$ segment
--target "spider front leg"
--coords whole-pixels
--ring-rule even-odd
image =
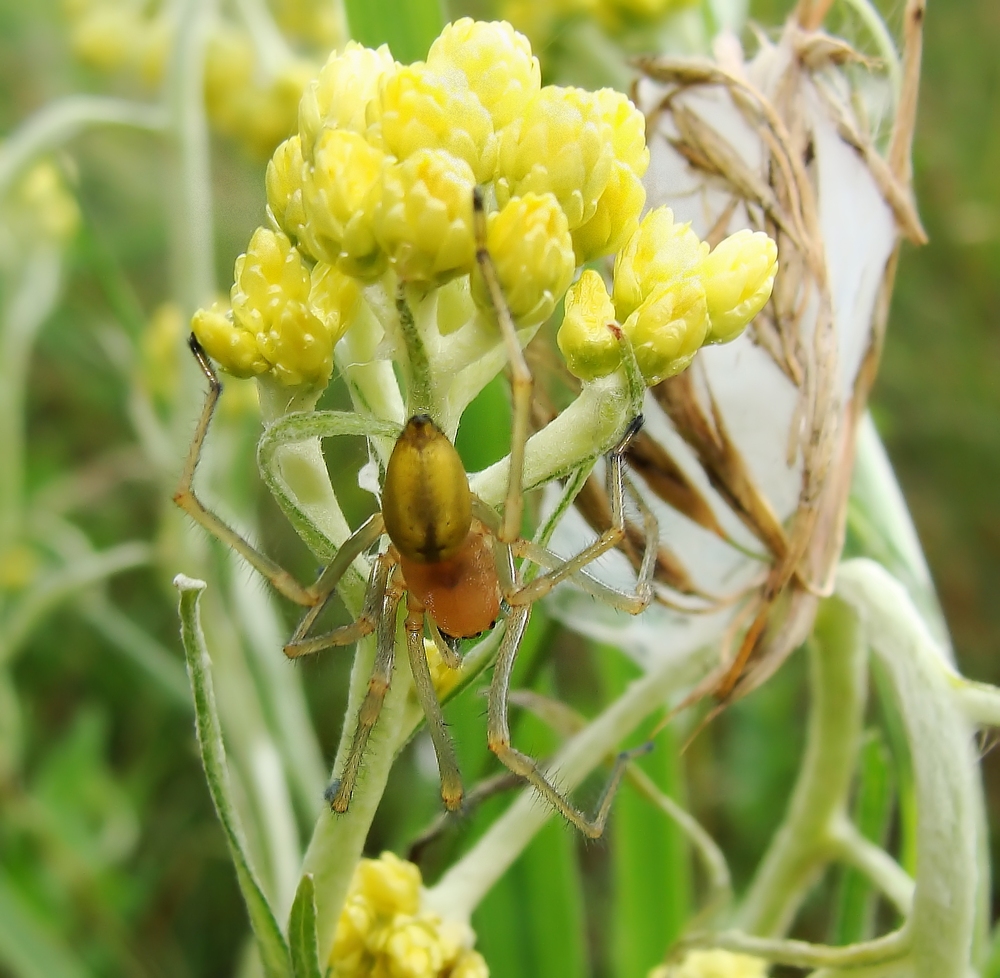
[[[376,630],[376,655],[367,691],[359,710],[353,739],[339,780],[332,783],[325,794],[335,812],[343,813],[347,811],[359,773],[365,749],[371,733],[377,721],[392,678],[395,650],[397,612],[402,596],[402,589],[395,581],[391,581],[383,594]]]
[[[527,780],[545,800],[579,830],[592,839],[600,837],[603,833],[613,800],[631,757],[649,750],[649,744],[619,754],[616,761],[593,818],[589,818],[571,802],[547,777],[535,760],[512,746],[508,718],[508,704],[510,681],[514,663],[530,614],[530,605],[513,609],[507,618],[506,631],[499,650],[489,693],[488,720],[488,747],[512,773]]]
[[[427,661],[423,638],[425,610],[418,600],[411,593],[407,603],[407,617],[405,626],[410,667],[417,696],[428,723],[428,727],[438,762],[442,801],[449,811],[459,810],[463,796],[463,789],[453,742],[447,730],[440,704],[433,683]]]
[[[486,218],[481,190],[474,190],[474,226],[477,249],[476,260],[487,288],[507,351],[511,372],[512,412],[512,427],[508,482],[502,521],[497,536],[502,543],[511,543],[519,537],[523,510],[523,476],[525,452],[530,418],[533,381],[517,336],[516,329],[486,245]]]
[[[209,382],[209,391],[173,498],[175,503],[216,538],[236,551],[261,574],[282,594],[296,603],[305,606],[312,606],[317,601],[310,589],[304,587],[277,563],[259,551],[221,519],[205,507],[194,492],[193,481],[203,447],[223,386],[205,351],[192,333],[188,342],[199,366]]]

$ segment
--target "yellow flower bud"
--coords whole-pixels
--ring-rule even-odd
[[[494,177],[497,148],[492,118],[469,87],[464,75],[454,71],[441,76],[419,63],[400,68],[382,79],[379,101],[378,131],[385,150],[403,161],[420,149],[441,149],[466,162],[472,169],[477,183],[487,182]]]
[[[460,957],[449,973],[449,978],[489,978],[489,969],[482,955],[475,951],[465,951]]]
[[[304,89],[315,75],[316,67],[312,62],[296,59],[284,65],[268,83],[251,87],[237,97],[233,112],[238,118],[238,127],[233,133],[253,152],[259,156],[265,156],[271,153],[276,145],[296,130],[297,111]]]
[[[348,976],[363,973],[364,966],[370,963],[370,956],[367,945],[375,924],[375,916],[367,899],[363,895],[351,893],[347,899],[338,920],[330,960],[336,975]]]
[[[26,238],[36,239],[40,238],[59,243],[66,242],[75,234],[79,225],[80,215],[76,199],[69,191],[57,166],[47,159],[34,164],[19,181],[12,196],[15,223]]]
[[[185,318],[179,306],[169,302],[160,305],[153,313],[141,338],[142,368],[142,379],[147,390],[157,399],[167,402],[177,390],[180,351],[182,347],[181,338],[186,326]]]
[[[724,343],[734,339],[763,307],[770,296],[777,269],[777,246],[767,234],[743,229],[726,238],[702,261],[698,271],[704,285],[711,324],[707,343]]]
[[[276,378],[288,386],[319,386],[326,383],[332,371],[332,340],[327,328],[309,308],[311,278],[297,251],[285,235],[259,227],[252,237],[246,253],[237,259],[231,301],[235,323],[254,336],[259,354],[270,366]],[[220,360],[225,369],[230,369]]]
[[[577,264],[583,264],[596,258],[618,252],[632,236],[638,227],[640,214],[645,203],[645,190],[640,179],[628,165],[616,161],[609,181],[599,200],[595,213],[588,221],[572,232],[572,236]]]
[[[550,316],[572,280],[576,262],[565,215],[553,194],[529,194],[510,200],[500,212],[488,215],[487,248],[494,265],[502,292],[515,322],[522,327],[536,325]],[[485,284],[477,268],[472,279],[473,296],[482,309],[490,308],[491,303]]]
[[[192,331],[211,358],[226,372],[234,376],[244,378],[252,377],[269,369],[270,365],[260,353],[255,335],[234,321],[231,310],[220,303],[214,303],[210,309],[200,309],[195,312],[191,324]]]
[[[708,245],[701,242],[688,224],[675,224],[672,212],[668,207],[660,207],[648,213],[616,258],[614,272],[613,300],[619,319],[624,320],[648,297],[657,286],[694,273],[697,267],[708,253]]]
[[[386,161],[383,153],[369,145],[361,135],[347,130],[324,129],[316,140],[314,154],[315,164],[307,173],[303,189],[303,199],[306,222],[301,234],[306,250],[317,259],[330,263],[337,262],[347,273],[371,280],[384,270],[384,258],[376,241],[374,221],[382,190],[382,176]]]
[[[626,95],[613,89],[605,88],[594,93],[603,121],[609,130],[608,138],[611,142],[616,159],[627,167],[638,177],[643,177],[649,165],[649,151],[646,144],[645,131],[645,116],[636,107]]]
[[[252,40],[244,30],[219,23],[207,41],[204,75],[206,108],[213,121],[223,132],[233,134],[238,132],[241,122],[240,99],[243,94],[253,87],[255,62]]]
[[[394,927],[386,936],[384,947],[388,975],[392,978],[436,978],[443,966],[444,960],[440,943],[431,922],[418,919],[407,920]]]
[[[293,241],[300,242],[306,222],[303,198],[303,182],[305,173],[299,136],[295,134],[278,146],[267,166],[265,182],[269,214],[274,223]]]
[[[369,49],[354,41],[350,41],[341,53],[331,55],[317,77],[305,90],[299,108],[299,130],[304,158],[311,161],[314,142],[323,127],[341,129],[363,134],[368,126],[366,115],[369,103],[376,97],[382,76],[396,67],[388,46],[383,45],[376,50]]]
[[[427,67],[436,73],[445,74],[456,69],[464,74],[472,91],[492,117],[496,131],[523,113],[528,102],[541,88],[539,62],[532,54],[529,41],[505,22],[484,22],[463,18],[446,26],[431,46],[427,59]]]
[[[357,310],[362,288],[356,278],[345,273],[337,267],[320,262],[315,265],[311,273],[311,284],[309,298],[309,307],[312,312],[325,326],[334,345],[341,338],[350,326]]]
[[[690,277],[672,281],[657,287],[624,322],[622,328],[633,347],[638,365],[645,380],[651,386],[684,370],[691,362],[704,341],[709,327],[709,320],[704,290],[698,277]]]
[[[588,268],[566,294],[564,317],[557,334],[557,343],[572,374],[585,381],[608,375],[618,369],[621,361],[621,350],[615,334],[607,327],[615,322],[615,311],[603,279],[598,272]]]
[[[466,162],[444,151],[424,149],[418,151],[401,163],[386,166],[383,171],[383,194],[375,224],[377,238],[389,256],[401,281],[440,285],[452,278],[470,271],[476,254],[472,226],[472,198],[475,176]]]
[[[658,966],[650,971],[648,978],[766,978],[768,964],[764,959],[722,950],[695,950],[687,953],[679,963]]]
[[[392,917],[397,914],[415,915],[419,908],[419,893],[422,880],[418,866],[401,859],[391,852],[384,852],[377,860],[363,859],[358,866],[352,888],[366,897],[376,915]]]
[[[424,639],[425,654],[435,691],[440,699],[445,696],[457,685],[461,675],[461,671],[450,667],[442,658],[435,643],[428,639]]]
[[[598,97],[581,89],[545,86],[529,103],[523,115],[513,120],[501,133],[496,186],[497,199],[501,206],[513,197],[522,196],[530,192],[538,194],[553,193],[567,217],[570,230],[576,229],[591,219],[610,178],[615,155]]]
[[[85,63],[105,72],[115,71],[123,66],[127,61],[133,45],[142,34],[142,24],[135,8],[118,5],[98,4],[89,8],[74,27],[71,38],[74,53]]]

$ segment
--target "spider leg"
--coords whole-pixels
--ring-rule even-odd
[[[385,529],[381,514],[375,514],[353,533],[338,551],[334,558],[308,590],[314,595],[316,603],[304,614],[285,649],[285,654],[294,657],[318,651],[331,645],[349,644],[353,639],[325,644],[318,644],[305,648],[300,648],[315,621],[323,611],[338,584],[355,559],[373,545]],[[359,618],[363,617],[367,610],[367,601],[375,580],[375,567],[373,567],[366,591],[366,605]],[[317,636],[316,642],[327,636]],[[370,633],[371,627],[362,634]],[[300,649],[293,652],[293,648]]]
[[[502,641],[494,668],[494,674],[489,693],[488,720],[488,747],[512,773],[527,780],[544,799],[578,829],[590,838],[602,836],[614,796],[625,772],[628,763],[635,754],[648,750],[648,745],[618,755],[609,780],[601,796],[595,816],[591,820],[570,802],[565,796],[547,777],[535,760],[512,746],[508,718],[508,702],[510,681],[514,663],[530,614],[530,606],[514,608],[507,618],[506,632]]]
[[[460,808],[463,796],[463,789],[453,742],[448,732],[429,669],[424,648],[423,637],[425,611],[412,595],[408,597],[408,612],[405,626],[410,667],[418,700],[425,715],[438,762],[442,799],[448,811],[455,811]]]
[[[372,730],[378,719],[392,677],[395,649],[397,611],[403,592],[398,588],[393,586],[385,590],[376,630],[376,655],[366,694],[360,706],[352,742],[339,780],[330,785],[326,794],[334,811],[342,813],[347,811],[358,776],[365,749]]]
[[[563,580],[572,577],[589,564],[621,542],[625,535],[624,497],[626,483],[624,472],[626,449],[643,421],[638,416],[630,425],[620,442],[607,456],[607,489],[612,511],[612,524],[596,540],[573,557],[563,561],[544,574],[504,596],[511,606],[530,604],[542,597]],[[643,514],[646,542],[644,557],[637,584],[636,596],[639,600],[635,613],[642,610],[651,601],[652,593],[650,578],[655,566],[654,562],[658,541],[658,530],[655,518],[635,493],[636,500]],[[516,547],[523,551],[522,541]]]
[[[488,290],[502,336],[506,346],[511,370],[511,383],[513,404],[511,445],[508,484],[501,526],[498,535],[501,542],[509,543],[519,538],[523,507],[523,477],[525,446],[528,437],[533,381],[516,333],[516,328],[503,295],[495,269],[486,247],[486,220],[482,195],[478,188],[474,192],[474,225],[477,249],[476,260]]]
[[[375,630],[379,613],[384,603],[389,575],[395,561],[386,554],[382,554],[376,560],[372,568],[362,610],[354,621],[317,636],[306,637],[319,612],[327,602],[325,598],[304,615],[290,640],[284,647],[284,654],[291,659],[315,653],[327,648],[352,644]],[[346,557],[343,566],[349,566],[353,557]]]
[[[192,333],[188,343],[209,384],[209,391],[173,497],[175,503],[216,538],[236,551],[270,582],[282,595],[303,606],[312,606],[316,600],[311,591],[300,584],[282,567],[254,547],[220,518],[205,507],[194,492],[193,483],[202,448],[222,390],[222,384],[207,355]]]
[[[450,640],[442,634],[433,618],[428,616],[426,620],[431,637],[444,663],[451,669],[457,669],[461,668],[463,660],[458,650],[457,640]]]

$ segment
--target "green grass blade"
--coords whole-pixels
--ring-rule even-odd
[[[614,895],[611,924],[611,951],[615,978],[642,978],[662,959],[669,944],[678,937],[693,908],[690,847],[681,829],[668,819],[626,781],[614,803],[610,825]],[[657,737],[655,750],[635,762],[655,783],[668,796],[683,803],[683,783],[677,744],[669,727]],[[607,699],[618,695],[641,671],[618,650],[610,647],[599,647],[596,656],[605,683]],[[647,731],[656,718],[646,724]]]
[[[873,728],[869,733],[862,748],[859,760],[859,780],[852,818],[862,836],[880,846],[884,844],[892,812],[894,791],[891,755],[879,731]],[[869,939],[872,935],[875,907],[875,894],[866,878],[854,868],[845,868],[841,877],[835,905],[832,944],[845,945]]]
[[[60,938],[4,877],[0,874],[0,972],[6,974],[8,970],[19,978],[88,978],[90,972],[74,958],[71,951],[62,944]]]
[[[347,0],[345,4],[351,37],[366,46],[374,48],[387,42],[394,57],[402,63],[409,63],[425,58],[430,45],[445,25],[441,0]]]
[[[221,728],[215,702],[210,659],[201,627],[198,605],[205,583],[179,575],[173,580],[180,593],[181,633],[193,695],[199,749],[211,797],[224,833],[260,952],[267,978],[291,978],[288,949],[273,912],[265,896],[248,857],[244,836],[232,798]]]
[[[306,873],[301,879],[291,910],[289,922],[289,938],[292,974],[296,978],[322,978],[319,960],[316,930],[316,914],[313,879],[312,875]]]

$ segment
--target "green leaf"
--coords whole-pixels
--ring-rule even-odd
[[[89,971],[73,957],[72,952],[62,944],[61,939],[28,903],[17,889],[0,875],[0,967],[0,972],[8,969],[19,978],[88,978]]]
[[[291,957],[292,975],[296,978],[322,978],[322,972],[320,968],[316,930],[316,913],[313,878],[312,874],[305,874],[301,879],[291,910],[289,921],[289,938]]]
[[[229,851],[236,870],[239,887],[246,903],[252,928],[257,940],[265,972],[269,978],[291,978],[289,951],[274,914],[264,894],[247,854],[244,835],[233,803],[221,728],[215,701],[210,660],[201,626],[198,606],[201,593],[206,586],[204,582],[177,575],[173,582],[180,592],[181,633],[194,700],[197,733],[201,758],[213,803],[223,829]]]
[[[394,57],[402,63],[411,63],[425,58],[432,42],[440,33],[445,23],[441,0],[346,0],[345,4],[351,37],[368,47],[375,48],[384,43],[388,44]]]

